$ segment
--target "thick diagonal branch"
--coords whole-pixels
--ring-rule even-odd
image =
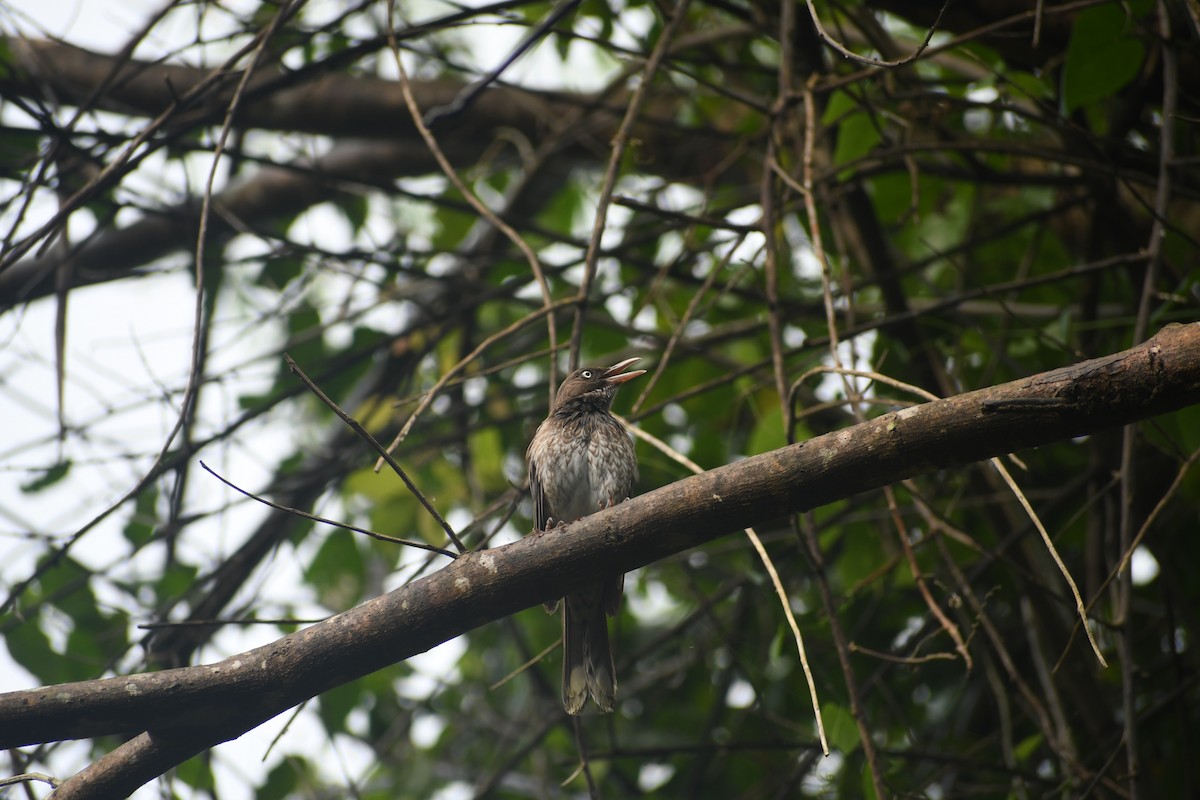
[[[484,624],[558,596],[590,574],[637,568],[735,531],[919,475],[1123,425],[1200,402],[1200,323],[1168,326],[1149,341],[1121,353],[881,416],[871,421],[690,477],[559,529],[495,549],[467,554],[438,572],[294,634],[214,664],[63,685],[0,695],[0,748],[76,738],[146,732],[60,787],[63,797],[123,796],[189,755],[236,736],[308,698],[416,654]]]

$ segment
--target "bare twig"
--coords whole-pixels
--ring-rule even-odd
[[[303,371],[289,355],[285,353],[283,358],[291,371],[298,376],[305,385],[312,392],[362,439],[369,444],[403,481],[406,487],[417,499],[423,507],[445,532],[460,553],[465,552],[465,547],[449,524],[424,496],[400,466],[377,440],[356,421],[328,397]]]
[[[930,612],[953,641],[955,649],[963,660],[968,671],[973,668],[973,660],[958,627],[945,613],[932,595],[924,575],[918,563],[900,514],[894,492],[890,486],[884,489],[885,497],[895,530],[919,593]]]
[[[280,505],[239,487],[219,474],[204,462],[200,461],[200,466],[224,484],[247,497],[274,509],[295,515],[312,521],[363,534],[380,541],[407,546],[440,554],[455,559],[458,555],[451,551],[421,542],[387,535],[325,518],[291,507]]]
[[[61,784],[63,780],[41,773],[33,772],[0,778],[0,786],[8,786],[22,783],[37,782],[43,782],[55,787]]]
[[[584,320],[592,281],[597,267],[602,237],[605,229],[608,209],[611,202],[620,164],[630,140],[630,135],[660,65],[681,22],[685,17],[690,0],[677,0],[675,8],[659,36],[642,72],[641,79],[626,108],[625,114],[612,140],[609,159],[602,182],[592,230],[584,260],[584,270],[576,300],[577,304],[571,339],[569,357],[569,369],[575,369],[579,364]]]
[[[468,188],[445,155],[426,123],[412,91],[411,84],[401,56],[393,25],[394,13],[394,0],[389,0],[387,22],[389,44],[398,72],[401,92],[415,127],[444,174],[476,212],[506,236],[523,254],[541,291],[544,310],[549,312],[553,301],[539,258],[532,248],[516,230],[501,219]],[[548,339],[552,348],[557,343],[556,320],[552,314],[547,314]],[[550,378],[554,383],[554,368],[552,363]]]
[[[1094,653],[1101,665],[1108,666],[1094,638],[1090,628],[1086,625],[1087,613],[1077,586],[1065,564],[1059,555],[1051,538],[1027,499],[1001,461],[994,457],[991,462],[1013,493],[1039,532],[1048,551],[1067,583],[1076,602],[1076,609],[1083,624]],[[793,396],[798,385],[812,375],[824,372],[834,372],[865,377],[875,381],[882,382],[915,394],[931,401],[938,400],[937,396],[920,388],[872,371],[862,371],[820,366],[807,371],[792,387]]]
[[[566,298],[554,302],[537,310],[486,338],[470,353],[443,374],[433,386],[423,394],[416,408],[410,415],[396,436],[385,450],[390,453],[406,438],[418,418],[442,389],[460,372],[468,365],[474,361],[494,343],[507,337],[541,318],[575,302],[575,298]],[[375,466],[376,470],[380,469],[383,459],[383,455]]]
[[[888,797],[883,781],[884,772],[860,696],[860,692],[849,657],[850,648],[838,614],[838,610],[828,578],[815,527],[811,519],[812,514],[805,514],[801,520],[793,516],[794,530],[812,567],[815,579],[826,615],[849,699],[850,712],[856,724],[863,753],[867,761],[876,797]]]
[[[176,628],[191,628],[237,626],[248,626],[264,624],[271,625],[301,625],[316,624],[325,621],[328,617],[310,619],[296,618],[265,618],[186,620],[163,622],[155,622],[139,623],[137,627],[142,630],[154,630]]]
[[[679,341],[685,335],[685,330],[701,301],[712,287],[716,280],[745,238],[744,232],[732,244],[725,256],[717,263],[713,264],[701,287],[694,293],[684,313],[675,326],[671,336],[658,359],[651,374],[645,383],[639,395],[631,408],[630,415],[635,414],[653,389],[664,372]]]
[[[752,527],[746,527],[745,533],[766,569],[796,644],[798,656],[805,676],[814,712],[814,716],[823,753],[827,756],[830,751],[825,731],[823,717],[821,713],[819,699],[800,630],[778,572],[759,536]],[[619,418],[633,434],[697,475],[704,470],[700,466],[663,441],[639,428],[631,426],[623,418]]]
[[[993,458],[989,460],[1010,488],[1038,531],[1051,557],[1066,581],[1075,601],[1077,611],[1095,655],[1101,665],[1107,668],[1107,663],[1087,623],[1087,612],[1077,586],[1068,569],[1056,549],[1051,538],[1026,497],[999,458]]]
[[[896,61],[887,61],[858,55],[849,50],[829,34],[822,25],[814,4],[813,0],[805,0],[812,23],[819,36],[832,48],[848,59],[872,67],[895,68],[911,63],[920,57],[927,48],[947,9],[951,5],[951,0],[945,0],[932,26],[928,29],[925,37],[921,44],[909,55]]]

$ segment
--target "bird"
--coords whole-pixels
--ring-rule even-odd
[[[623,371],[641,359],[634,357],[605,368],[582,367],[571,372],[561,384],[547,416],[534,434],[527,452],[528,473],[535,514],[535,530],[542,532],[627,500],[639,472],[633,445],[621,422],[612,415],[611,406],[619,386],[644,374],[645,370]],[[606,617],[618,613],[624,580],[622,575],[597,575],[563,598],[563,654],[562,703],[568,714],[579,715],[590,696],[602,713],[612,712],[616,693],[616,680]],[[553,612],[557,603],[546,603],[547,610]]]

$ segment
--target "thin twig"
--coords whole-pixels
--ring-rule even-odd
[[[275,747],[290,730],[292,725],[307,706],[309,702],[305,701],[294,708],[285,723],[276,733],[265,750],[260,760],[265,763],[268,757]]]
[[[876,798],[888,797],[883,781],[884,772],[860,696],[860,692],[849,657],[850,650],[829,582],[815,527],[810,515],[803,515],[802,521],[793,516],[794,531],[809,559],[827,617],[830,631],[848,695],[851,715],[855,721],[863,754],[867,762]]]
[[[1200,456],[1200,450],[1195,450],[1181,466],[1176,477],[1142,524],[1137,533],[1129,543],[1125,550],[1121,559],[1113,574],[1106,579],[1105,584],[1112,580],[1113,575],[1119,574],[1127,568],[1134,553],[1167,503],[1179,489],[1187,472]]]
[[[955,661],[959,656],[948,652],[933,653],[922,656],[905,657],[879,651],[851,642],[849,648],[851,652],[860,653],[881,660],[904,665],[913,666],[934,661],[945,660]]]
[[[99,174],[60,205],[55,215],[38,229],[6,249],[0,261],[0,273],[33,247],[35,242],[65,222],[68,216],[114,178],[130,171],[157,148],[149,146],[137,153],[161,127],[165,126],[187,101],[193,101],[229,74],[228,70],[249,51],[260,52],[266,34],[259,34],[256,39],[234,54],[219,68],[212,71],[179,101],[172,103],[134,137],[117,158],[102,168]],[[184,403],[178,420],[153,461],[133,487],[77,530],[50,556],[42,560],[29,576],[13,586],[0,607],[0,615],[8,610],[34,581],[47,570],[54,568],[76,543],[125,503],[137,496],[164,472],[167,456],[187,414],[186,397],[194,393],[195,369],[190,369]],[[193,337],[192,364],[196,362],[198,327],[197,322]],[[201,300],[198,289],[197,316]],[[271,30],[276,26],[273,19]]]
[[[285,353],[284,359],[290,369],[305,385],[311,391],[361,438],[370,445],[401,479],[408,489],[445,532],[460,553],[465,552],[465,547],[449,524],[424,496],[400,466],[375,438],[335,403],[306,375],[289,354]]]
[[[590,762],[583,733],[580,717],[572,714],[571,719],[575,739],[580,759],[579,767],[560,785],[565,786],[573,780],[580,772],[584,775],[588,789],[590,800],[601,800],[599,790],[590,768]]]
[[[814,716],[823,754],[828,756],[830,751],[814,679],[808,660],[801,632],[791,608],[787,594],[774,564],[760,538],[752,527],[746,527],[745,532],[768,573],[781,606],[785,611],[785,616],[795,641],[800,661],[805,677],[814,711]]]
[[[958,627],[945,613],[932,595],[915,555],[900,514],[894,490],[889,486],[884,489],[885,499],[900,543],[916,585],[921,596],[930,612],[950,637],[969,672],[973,667],[973,660]]]
[[[821,267],[822,294],[825,311],[830,357],[833,367],[840,369],[839,337],[832,293],[833,275],[828,255],[824,247],[819,215],[816,206],[814,170],[815,144],[817,117],[813,90],[817,77],[815,72],[806,84],[803,94],[804,120],[802,155],[802,183],[797,185],[786,172],[776,165],[776,171],[788,185],[799,191],[803,199],[808,226],[811,248]],[[842,378],[848,400],[858,395],[851,381]],[[787,410],[789,415],[793,406],[790,402]]]
[[[910,55],[895,61],[889,61],[858,55],[849,50],[829,34],[823,26],[812,0],[806,0],[811,20],[816,31],[822,40],[839,53],[848,59],[868,66],[890,68],[900,67],[913,62],[926,50],[944,15],[950,4],[951,0],[945,0],[933,24],[928,30],[923,41]]]
[[[296,508],[280,505],[248,491],[236,485],[219,474],[201,460],[200,466],[224,484],[247,497],[271,508],[316,522],[363,534],[380,541],[407,546],[440,554],[453,559],[458,557],[456,553],[436,546],[412,540],[390,536],[318,516]]]
[[[609,160],[602,182],[592,230],[584,260],[584,270],[576,300],[577,304],[571,339],[569,357],[569,369],[575,369],[579,364],[579,353],[582,341],[584,317],[600,251],[601,241],[605,229],[608,208],[611,203],[619,168],[630,139],[630,135],[660,64],[668,50],[678,25],[685,17],[690,0],[677,0],[674,11],[664,27],[645,65],[637,88],[630,99],[623,118],[612,140]]]
[[[528,50],[548,33],[551,28],[577,7],[582,0],[560,0],[559,4],[554,8],[534,28],[530,29],[519,43],[489,72],[466,87],[447,105],[433,108],[424,114],[422,120],[424,124],[431,127],[439,122],[462,112],[467,108],[510,67],[525,54]],[[391,27],[389,14],[389,32]]]
[[[554,316],[552,312],[576,302],[575,298],[565,298],[536,310],[483,340],[475,349],[443,374],[434,385],[422,397],[417,407],[411,414],[384,453],[390,453],[406,438],[418,418],[442,389],[465,367],[480,356],[491,345],[534,322],[544,315]],[[383,454],[375,466],[376,472],[380,469],[384,458]]]
[[[803,373],[792,386],[790,393],[793,397],[799,387],[811,377],[816,374],[829,373],[865,378],[875,382],[883,383],[916,395],[930,401],[939,400],[938,396],[912,384],[902,381],[874,371],[850,369],[825,365],[819,365]]]
[[[527,670],[534,665],[538,663],[562,644],[562,638],[560,637],[542,651],[488,687],[489,691],[494,691],[507,683]]]
[[[654,388],[667,366],[676,347],[685,333],[685,329],[695,313],[701,301],[712,287],[718,275],[722,272],[744,240],[747,234],[743,233],[733,243],[726,255],[717,263],[713,265],[709,274],[702,285],[693,295],[684,313],[677,323],[652,372],[630,410],[630,415],[635,414]]]
[[[1007,647],[1001,634],[986,612],[985,605],[976,595],[965,575],[950,552],[944,538],[939,536],[933,539],[941,554],[946,567],[958,585],[960,595],[964,597],[974,613],[1010,683],[1016,686],[1019,695],[1029,709],[1048,746],[1064,763],[1071,774],[1078,778],[1088,779],[1092,774],[1080,761],[1070,736],[1065,736],[1055,729],[1049,713],[1038,696],[1026,680],[1024,671],[1018,667]]]
[[[263,624],[276,625],[302,625],[316,624],[326,621],[328,617],[311,619],[293,618],[261,618],[229,619],[221,618],[202,620],[186,620],[162,622],[150,622],[137,624],[137,628],[141,630],[235,626],[247,626]]]
[[[38,782],[44,782],[56,788],[62,783],[62,780],[42,773],[32,772],[1,778],[0,779],[0,786],[8,786],[21,783]]]
[[[1159,165],[1154,210],[1154,218],[1147,247],[1149,258],[1144,275],[1132,337],[1132,344],[1140,343],[1145,336],[1162,259],[1172,186],[1170,165],[1174,155],[1174,131],[1178,92],[1178,72],[1170,24],[1171,10],[1166,2],[1159,0],[1156,6],[1163,87],[1159,133]],[[1141,797],[1141,783],[1137,717],[1138,707],[1133,616],[1133,592],[1132,571],[1126,570],[1118,573],[1116,618],[1120,628],[1116,641],[1121,665],[1122,712],[1126,756],[1127,788],[1131,800]],[[1133,545],[1136,425],[1123,428],[1120,467],[1121,482],[1120,493],[1119,540],[1122,554],[1133,552]]]
[[[796,643],[799,660],[805,675],[823,753],[827,756],[830,752],[814,678],[809,665],[802,635],[781,580],[773,562],[756,532],[749,527],[744,530],[747,536],[763,564],[768,574]],[[630,426],[623,418],[617,417],[636,436],[697,475],[704,471],[700,466],[657,437],[639,428]]]
[[[1087,612],[1077,586],[1065,564],[1058,553],[1051,538],[1026,497],[999,458],[991,458],[991,463],[1011,489],[1038,531],[1050,555],[1066,581],[1076,604],[1076,609],[1097,660],[1104,667],[1108,666],[1090,628],[1087,624]]]
[[[992,458],[991,462],[1005,481],[1039,532],[1052,558],[1064,577],[1076,601],[1076,608],[1094,652],[1101,665],[1108,667],[1090,629],[1086,624],[1087,612],[1075,582],[1069,571],[1059,555],[1051,539],[1031,505],[999,458]],[[862,371],[825,367],[818,367],[808,371],[801,379],[822,372],[840,372],[865,377],[912,392],[928,400],[938,400],[937,396],[922,389],[875,372]]]
[[[1192,453],[1180,468],[1175,478],[1151,511],[1130,543],[1117,567],[1111,571],[1093,595],[1093,599],[1086,605],[1089,613],[1100,600],[1111,583],[1128,568],[1132,556],[1164,508],[1180,487],[1189,469],[1200,457],[1200,448]],[[1057,673],[1069,651],[1080,623],[1077,622],[1053,670]]]
[[[781,49],[777,74],[777,96],[771,108],[771,125],[768,135],[760,179],[761,232],[764,237],[764,270],[768,336],[773,377],[782,417],[788,425],[787,381],[784,364],[779,291],[780,238],[778,206],[773,175],[778,166],[777,153],[786,131],[791,90],[793,81],[793,33],[795,21],[794,2],[781,3],[779,40]]]
[[[413,94],[411,84],[401,56],[393,25],[394,9],[394,0],[388,0],[387,31],[389,44],[398,72],[401,92],[415,127],[444,174],[476,212],[508,238],[523,254],[541,291],[544,308],[548,311],[552,304],[552,295],[538,256],[532,248],[516,230],[501,219],[469,189],[450,163],[424,120],[422,113]],[[552,314],[547,316],[548,337],[551,347],[557,346],[556,319]],[[550,373],[551,393],[553,389],[555,367],[552,360]]]

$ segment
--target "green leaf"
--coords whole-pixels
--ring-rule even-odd
[[[152,539],[158,521],[156,511],[159,493],[156,487],[151,485],[138,495],[134,511],[123,529],[123,535],[135,547],[142,547]]]
[[[1040,749],[1044,743],[1044,737],[1040,732],[1027,737],[1017,744],[1013,752],[1018,764],[1026,764]]]
[[[355,541],[356,534],[347,531],[337,530],[330,533],[305,571],[305,578],[317,591],[321,602],[329,608],[342,609],[351,607],[361,599],[365,583],[365,565],[360,551]]]
[[[211,768],[211,756],[205,752],[182,763],[175,770],[176,777],[189,786],[197,789],[211,791],[215,786],[213,774]]]
[[[286,349],[299,366],[310,375],[316,373],[324,362],[328,354],[323,333],[320,313],[306,301],[301,303],[285,317],[289,334]],[[295,378],[289,374],[286,365],[281,359],[279,363],[280,374],[290,384],[295,382]]]
[[[1005,77],[1008,81],[1022,91],[1031,98],[1037,100],[1047,100],[1053,97],[1053,87],[1043,78],[1025,71],[1014,70],[1009,72]]]
[[[303,261],[299,256],[284,256],[269,258],[264,263],[257,280],[258,285],[275,289],[281,289],[304,273],[304,266]]]
[[[367,196],[358,194],[341,194],[334,199],[334,206],[339,210],[349,223],[354,234],[360,232],[365,224],[369,210],[369,202]]]
[[[1080,12],[1072,29],[1063,72],[1062,99],[1065,111],[1069,113],[1081,107],[1107,98],[1126,86],[1140,71],[1145,51],[1141,41],[1128,36],[1133,22],[1121,4],[1106,4]]]
[[[859,747],[859,733],[853,717],[847,709],[835,703],[823,703],[821,708],[824,722],[826,736],[831,747],[844,753],[850,753]]]
[[[108,654],[101,640],[108,638],[106,630],[98,625],[81,625],[77,624],[68,635],[64,653],[60,658],[64,670],[71,676],[70,680],[84,680],[94,677],[103,672],[108,660]]]
[[[880,175],[866,186],[874,202],[876,210],[882,221],[889,223],[896,222],[913,211],[914,194],[912,181],[909,175],[898,172],[890,174]]]
[[[394,499],[397,495],[405,493],[403,485],[391,471],[376,472],[372,467],[368,466],[354,471],[343,481],[343,489],[347,494],[356,495],[369,500],[374,506]]]
[[[356,680],[325,692],[320,695],[318,707],[318,713],[327,731],[332,734],[346,731],[346,718],[359,704],[363,694],[362,689]]]
[[[502,490],[507,484],[503,471],[504,448],[499,430],[493,427],[481,427],[469,435],[469,444],[472,461],[479,478],[487,489]]]
[[[838,165],[850,163],[864,156],[879,143],[881,136],[875,121],[862,108],[862,104],[845,92],[838,91],[833,93],[822,116],[822,122],[828,127],[837,127],[837,144],[834,156],[834,163]]]
[[[89,584],[93,572],[70,557],[63,557],[54,566],[45,570],[39,578],[37,584],[43,598],[52,599],[56,607],[65,612],[75,624],[87,624],[100,618],[95,597]]]
[[[756,455],[786,446],[786,439],[783,427],[782,410],[778,407],[778,403],[773,403],[773,407],[760,417],[754,427],[747,445],[747,455]]]
[[[15,177],[37,161],[40,153],[41,135],[35,132],[27,132],[9,128],[0,133],[0,174],[10,177]],[[0,78],[7,73],[4,62],[8,60],[6,46],[0,56]]]
[[[879,800],[875,787],[874,779],[869,768],[864,767],[860,773],[860,796],[865,800]]]
[[[153,584],[156,599],[160,605],[176,601],[195,585],[198,569],[194,566],[176,563],[157,580]]]
[[[823,126],[830,126],[836,124],[845,116],[857,110],[857,104],[851,96],[842,90],[837,90],[832,93],[823,113],[821,121]]]
[[[60,657],[52,648],[48,637],[41,629],[46,623],[46,618],[43,614],[30,617],[5,634],[5,644],[12,659],[46,685],[66,682],[70,681]]]
[[[68,474],[72,463],[69,459],[57,463],[45,470],[37,477],[21,485],[21,490],[27,494],[39,492],[59,482]]]
[[[851,163],[865,156],[881,141],[881,135],[875,122],[868,113],[857,112],[846,118],[838,127],[837,142],[833,163],[840,165]]]
[[[300,756],[290,755],[272,769],[263,785],[256,791],[256,800],[282,800],[293,795],[299,783],[297,763],[307,765],[307,761]]]
[[[432,242],[435,249],[445,251],[455,251],[459,246],[477,219],[474,215],[462,213],[448,208],[441,208],[436,215],[436,229],[432,238]],[[463,202],[461,194],[456,191],[448,191],[446,199],[458,202]]]

